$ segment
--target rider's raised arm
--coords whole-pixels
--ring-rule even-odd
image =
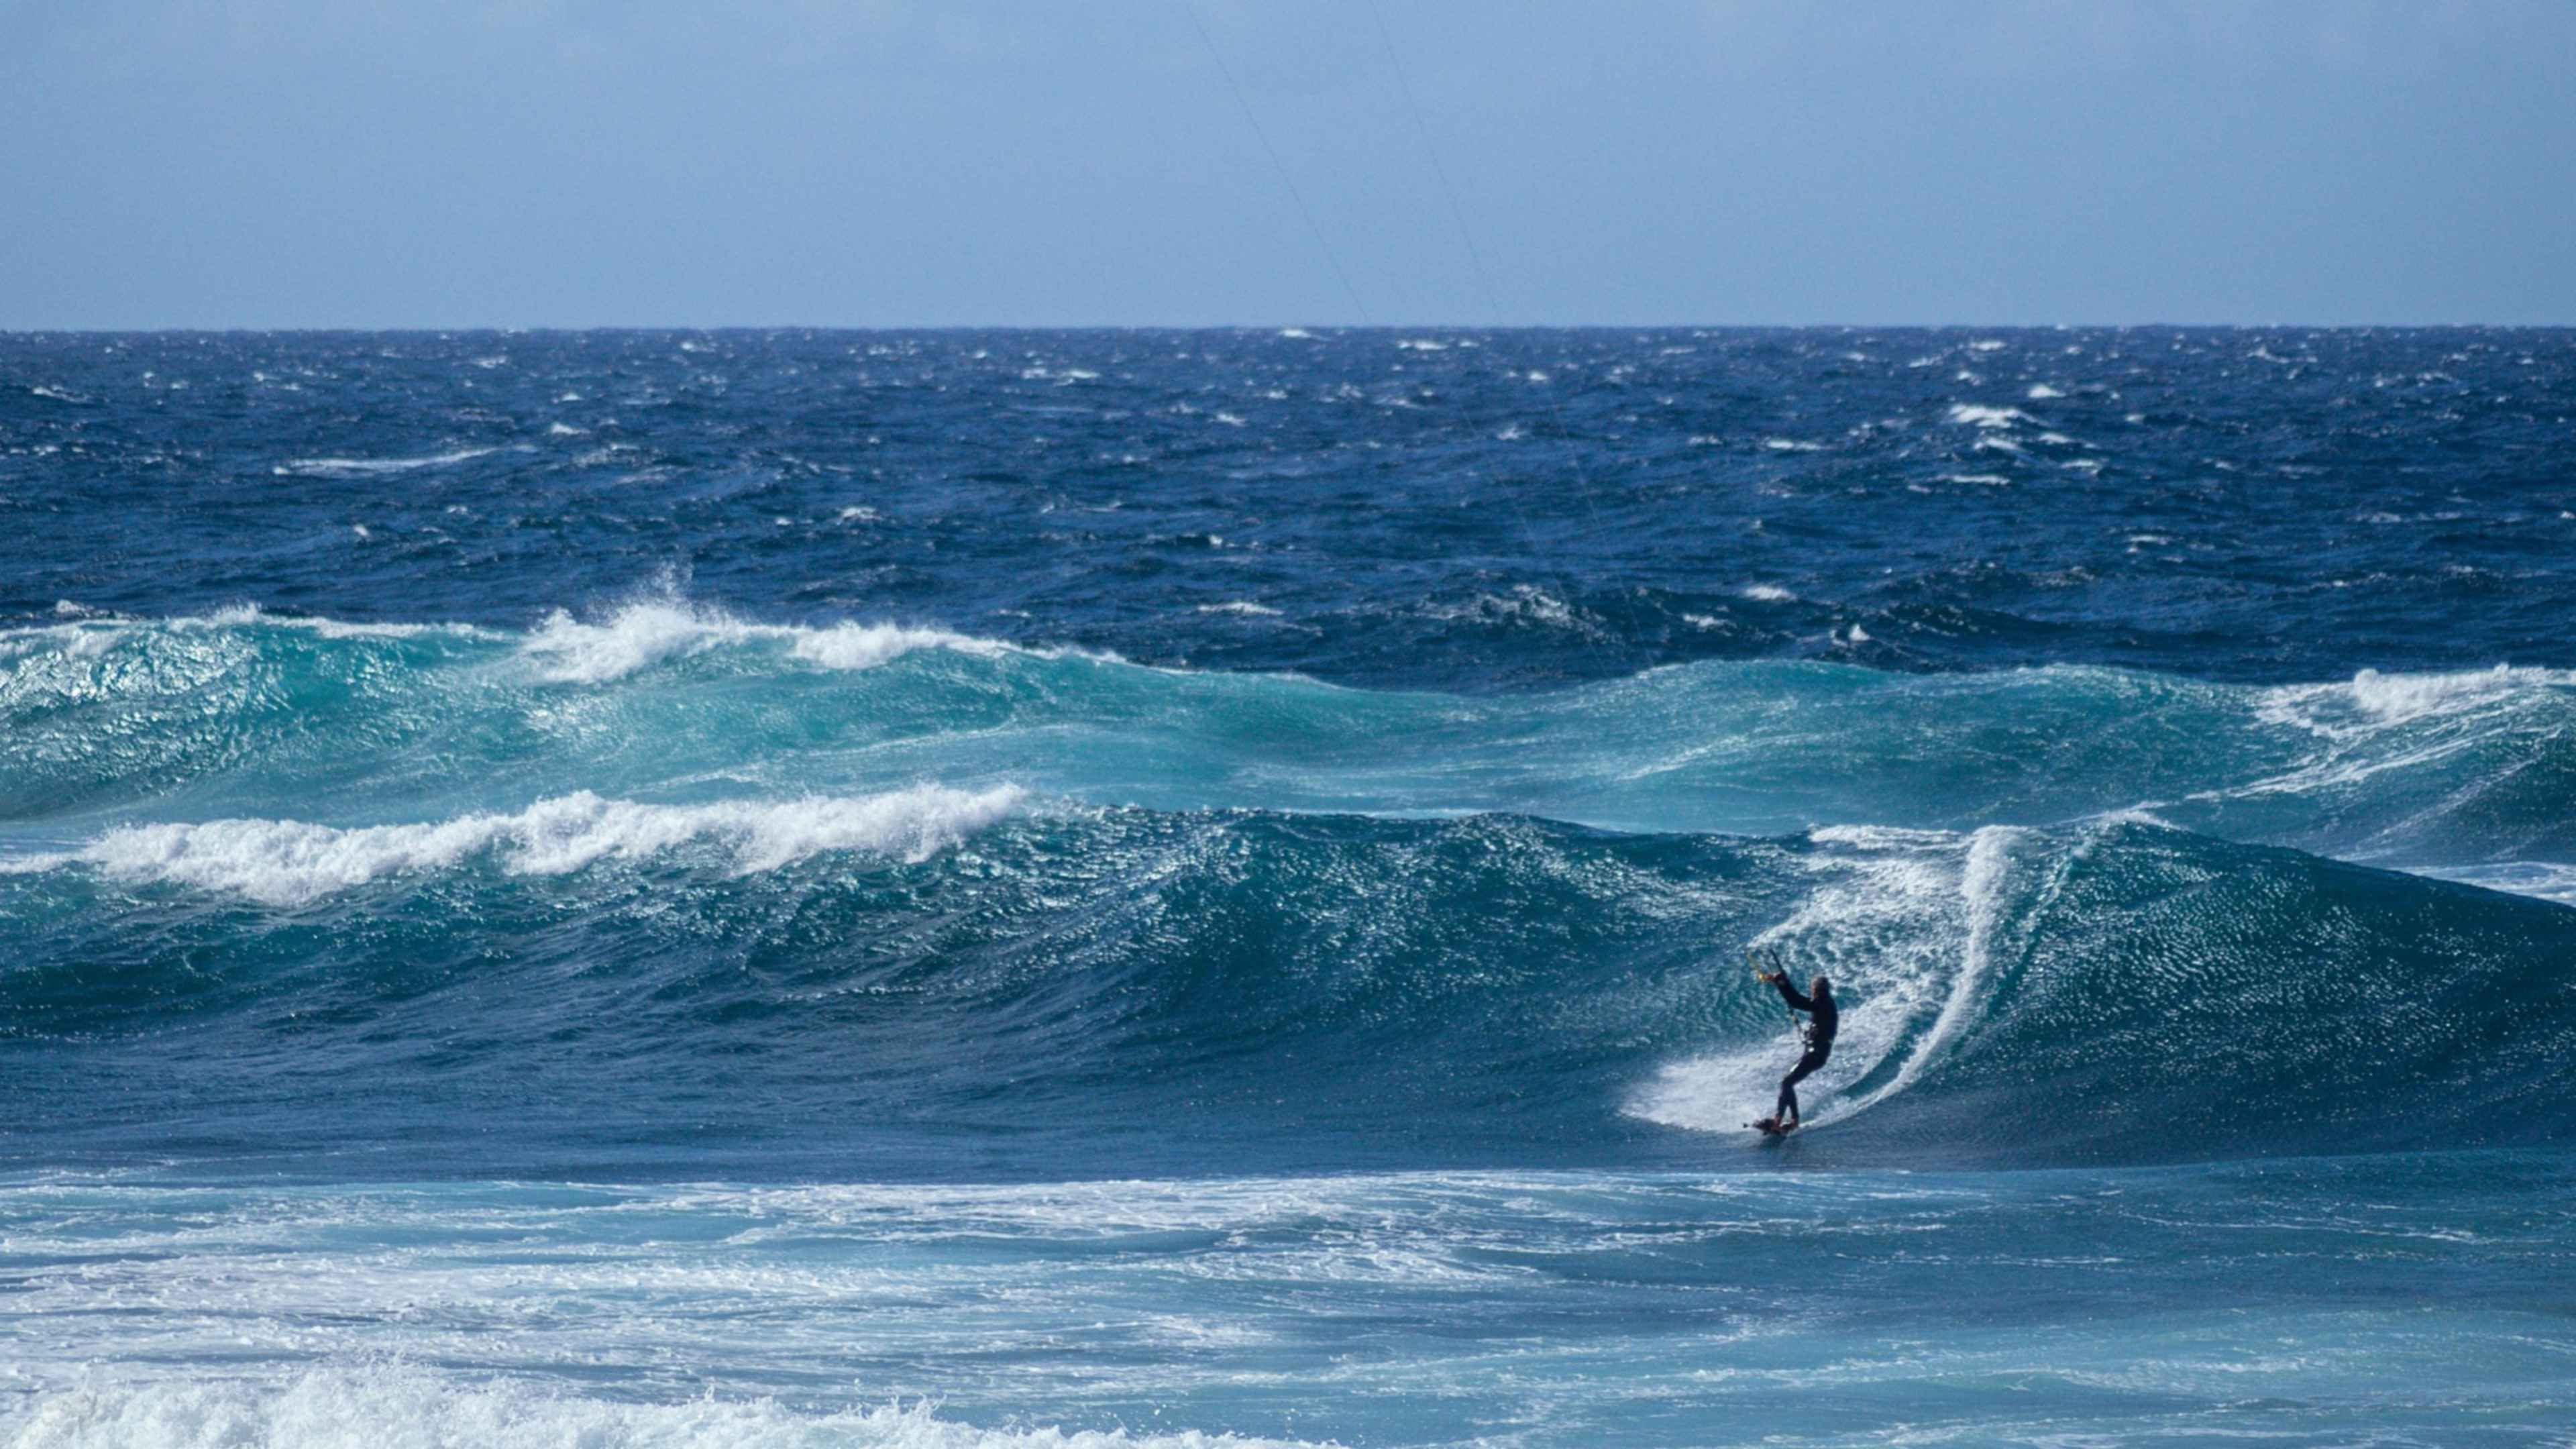
[[[1813,1011],[1814,1002],[1795,988],[1785,972],[1775,972],[1769,979],[1789,1006],[1798,1010]]]

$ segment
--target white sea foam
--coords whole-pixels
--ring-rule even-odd
[[[1811,452],[1822,451],[1823,445],[1812,442],[1778,437],[1763,439],[1762,445],[1766,450],[1786,452]]]
[[[395,458],[362,458],[330,457],[288,460],[272,469],[275,474],[329,477],[354,477],[405,472],[454,465],[501,451],[494,447],[481,447],[423,456]]]
[[[256,602],[225,607],[205,616],[185,616],[165,621],[163,626],[174,629],[223,629],[259,626],[305,630],[329,639],[390,639],[440,635],[487,638],[496,637],[493,632],[470,625],[453,623],[401,623],[344,621],[321,616],[285,616],[266,613]]]
[[[389,623],[344,621],[326,617],[273,615],[250,603],[228,606],[208,614],[156,620],[141,620],[101,614],[76,604],[57,603],[55,614],[78,622],[0,630],[0,647],[15,655],[50,647],[75,657],[97,657],[123,641],[159,633],[182,635],[256,628],[292,629],[331,639],[399,639],[438,635],[468,638],[494,638],[499,636],[471,625],[450,623]]]
[[[374,1449],[735,1449],[780,1445],[784,1449],[1260,1449],[1289,1442],[1190,1431],[1140,1434],[1019,1426],[989,1430],[940,1416],[927,1403],[835,1412],[800,1412],[767,1400],[726,1400],[708,1396],[667,1404],[593,1398],[506,1380],[469,1380],[408,1366],[310,1372],[276,1384],[222,1379],[90,1384],[48,1393],[27,1408],[11,1442],[19,1449],[339,1449],[362,1444]]]
[[[1424,606],[1422,612],[1429,617],[1444,620],[1470,619],[1486,622],[1526,622],[1587,633],[1599,633],[1598,626],[1568,603],[1533,585],[1518,584],[1508,596],[1487,592],[1465,605],[1433,604]]]
[[[1812,827],[1807,838],[1818,844],[1846,845],[1873,851],[1904,849],[1938,850],[1955,844],[1958,838],[1953,832],[1937,829],[1914,828],[1867,824]]]
[[[1798,597],[1788,589],[1766,584],[1753,584],[1740,589],[1741,596],[1751,600],[1770,602],[1793,601]]]
[[[1279,609],[1250,601],[1235,600],[1197,606],[1197,613],[1221,613],[1260,617],[1277,616],[1281,613]]]
[[[918,862],[1019,809],[1026,792],[1010,784],[972,792],[934,784],[883,794],[666,805],[607,799],[586,791],[539,801],[516,814],[476,813],[440,822],[343,828],[296,820],[240,819],[120,827],[69,853],[18,858],[6,868],[13,874],[83,863],[121,881],[176,884],[241,895],[273,906],[298,906],[384,878],[452,868],[470,857],[489,854],[511,875],[561,875],[612,859],[643,859],[696,843],[710,848],[737,875],[770,871],[825,852],[866,851]]]
[[[2500,703],[2541,691],[2576,689],[2576,671],[2499,664],[2488,669],[2446,673],[2390,674],[2364,669],[2348,683],[2276,686],[2257,694],[2256,716],[2264,722],[2303,729],[2332,738],[2341,738]]]
[[[2025,396],[2032,400],[2045,400],[2062,398],[2066,395],[2059,390],[2045,383],[2034,383],[2027,390]]]
[[[666,661],[719,649],[749,646],[785,647],[793,657],[827,669],[855,670],[874,667],[919,649],[937,648],[990,657],[1011,651],[1013,646],[940,629],[846,622],[822,628],[751,623],[711,608],[668,599],[630,603],[602,623],[585,623],[558,609],[522,644],[521,653],[544,679],[557,682],[602,683]]]
[[[2576,865],[2541,861],[2517,861],[2454,867],[2416,867],[2414,873],[2514,894],[2534,897],[2576,907]]]
[[[1741,1051],[1708,1054],[1666,1064],[1630,1097],[1625,1114],[1672,1127],[1704,1132],[1738,1130],[1771,1111],[1778,1080],[1795,1056],[1785,1044],[1774,1041]],[[1812,1086],[1801,1103],[1810,1123],[1822,1120],[1812,1102],[1820,1093]]]
[[[2518,668],[2500,664],[2487,670],[2442,674],[2383,674],[2372,669],[2358,672],[2348,686],[2357,705],[2383,722],[2399,722],[2529,688],[2565,688],[2576,681],[2569,671],[2531,668]]]
[[[2031,415],[2017,408],[1969,404],[1951,404],[1945,416],[1950,423],[1987,429],[2000,429],[2012,427],[2019,423],[2037,421]]]

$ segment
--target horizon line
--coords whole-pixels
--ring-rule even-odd
[[[2165,321],[2131,322],[1534,322],[1488,323],[1443,321],[1340,323],[1308,322],[1134,323],[797,323],[397,324],[94,326],[0,326],[0,338],[55,336],[387,335],[665,333],[776,333],[1157,332],[1350,334],[1425,331],[1475,333],[1616,331],[1780,332],[1963,331],[2033,332],[2212,330],[2237,331],[2434,331],[2571,331],[2576,322],[2406,321],[2323,322],[2279,321]]]

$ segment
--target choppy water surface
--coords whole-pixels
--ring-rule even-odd
[[[2576,1435],[2569,1223],[2576,1045],[2576,651],[2569,650],[2576,338],[2560,332],[1110,333],[100,336],[0,338],[0,1433],[26,1445],[425,1443],[949,1444],[1231,1435],[1358,1444],[2022,1442],[2549,1443]],[[1846,1027],[1800,1138],[1765,1149],[1741,1130],[1790,1056],[1785,1017],[1741,966],[1748,946],[1837,980]]]

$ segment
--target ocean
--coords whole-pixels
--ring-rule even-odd
[[[24,333],[0,337],[0,1443],[19,1446],[753,1446],[2576,1445],[2576,332],[2472,329]],[[1752,1134],[1798,1044],[1750,954],[1835,983],[1844,1025],[1793,1137]]]

